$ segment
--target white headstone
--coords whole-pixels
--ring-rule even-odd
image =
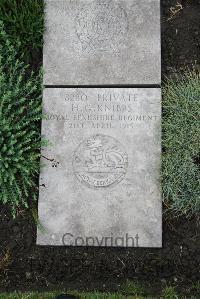
[[[42,164],[40,178],[39,217],[42,228],[38,229],[37,244],[42,245],[102,246],[143,247],[162,247],[162,216],[160,183],[159,179],[160,175],[161,132],[161,89],[147,88],[48,88],[44,90],[43,102],[45,115],[42,125],[42,134],[50,141],[50,145],[42,150]]]
[[[50,0],[46,0],[46,29],[44,49],[44,66],[45,70],[44,85],[112,85],[135,84],[160,84],[161,80],[161,62],[160,39],[160,0]]]

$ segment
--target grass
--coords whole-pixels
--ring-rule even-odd
[[[38,187],[36,181],[39,170],[39,162],[41,142],[39,122],[42,117],[42,98],[41,94],[42,88],[42,75],[37,76],[33,73],[27,77],[26,71],[28,67],[23,62],[18,59],[18,43],[14,46],[9,39],[8,35],[5,33],[3,24],[0,21],[0,150],[0,203],[7,204],[11,209],[14,216],[17,210],[28,206],[28,199],[32,193],[31,198],[36,200]]]
[[[54,299],[56,295],[60,294],[61,293],[57,293],[53,292],[55,293],[38,293],[20,294],[10,294],[0,295],[0,299]],[[81,293],[83,294],[77,294],[77,296],[81,299],[134,299],[134,297],[125,297],[124,295],[116,294],[100,294],[96,293],[92,294],[87,294]],[[137,298],[139,299],[138,296]]]
[[[200,74],[194,71],[190,71],[175,79],[168,80],[164,86],[163,91],[163,157],[163,167],[162,171],[163,175],[163,182],[162,180],[164,202],[168,208],[168,209],[173,211],[174,215],[183,215],[188,216],[198,214],[200,211],[200,178],[199,174],[200,162],[200,105]]]
[[[15,45],[20,41],[21,45],[20,46],[19,52],[22,53],[27,64],[32,61],[34,56],[35,58],[41,50],[43,45],[44,18],[44,0],[0,0],[0,20],[3,21],[9,38],[11,42]]]
[[[186,298],[187,297],[179,297],[174,290],[169,289],[171,290],[167,290],[166,295],[164,292],[161,296],[155,297],[145,297],[132,295],[130,296],[126,296],[122,294],[118,294],[94,293],[81,293],[75,292],[69,293],[77,296],[77,298],[82,299],[154,299],[158,298],[163,299],[196,299],[199,297],[190,296]],[[21,294],[23,293],[4,294],[0,294],[0,299],[54,299],[56,295],[61,294],[58,292],[54,292],[52,293],[27,293]]]
[[[179,297],[174,287],[170,286],[168,287],[167,287],[163,290],[162,295],[163,298],[166,299],[179,299]]]
[[[199,294],[200,294],[200,281],[196,281],[195,284],[194,282],[191,288],[191,290]]]
[[[122,293],[125,294],[136,296],[142,296],[144,293],[144,289],[142,285],[137,281],[135,281],[127,280],[125,284],[122,285],[121,290]]]

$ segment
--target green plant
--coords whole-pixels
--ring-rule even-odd
[[[124,294],[129,295],[140,296],[144,294],[144,290],[142,285],[137,281],[135,281],[127,280],[122,286],[121,290]]]
[[[179,298],[176,292],[174,287],[168,286],[170,287],[167,287],[163,290],[162,295],[162,297],[160,298],[165,299],[177,299]]]
[[[41,51],[43,43],[44,19],[44,1],[42,0],[5,0],[0,0],[0,18],[4,23],[6,31],[11,42],[15,45],[19,40],[21,43],[20,48],[20,52],[24,53],[24,57],[26,61],[26,63],[30,61],[31,58],[38,56],[39,51]]]
[[[41,103],[41,92],[42,86],[41,81],[42,77],[41,73],[37,76],[32,73],[27,79],[26,70],[27,66],[22,62],[17,59],[18,54],[16,45],[14,47],[9,40],[7,35],[4,30],[2,22],[0,24],[0,202],[10,206],[14,215],[19,207],[28,207],[28,198],[31,194],[32,199],[36,199],[37,191],[37,186],[36,181],[39,169],[39,161],[41,142],[39,122],[42,116]]]
[[[63,292],[54,292],[52,293],[29,293],[23,294],[19,293],[7,294],[0,294],[0,299],[55,299],[55,296],[62,293]],[[87,293],[69,292],[69,293],[77,296],[77,298],[84,299],[142,299],[142,297],[129,296],[127,297],[121,294],[115,294],[95,293]],[[148,299],[152,299],[150,298],[148,297]]]
[[[198,293],[199,295],[200,293],[200,281],[197,281],[193,283],[191,289],[192,290]]]
[[[198,213],[200,210],[200,178],[199,174],[200,160],[200,121],[200,74],[193,71],[187,73],[179,78],[168,80],[165,84],[163,91],[163,166],[162,170],[163,176],[163,188],[164,202],[175,214],[190,215]]]
[[[128,296],[118,293],[113,294],[105,293],[101,293],[93,292],[95,293],[90,293],[78,292],[75,291],[71,292],[66,292],[68,293],[77,296],[77,298],[82,299],[159,299],[157,298],[166,299],[178,299],[176,298],[185,299],[196,299],[198,298],[194,296],[190,296],[186,297],[184,296],[169,297],[163,297],[155,296],[157,297],[152,297],[146,296],[148,297],[134,296],[135,295]],[[59,291],[61,292],[41,293],[16,293],[16,292],[11,294],[5,293],[7,294],[0,294],[0,299],[54,299],[56,295],[58,295],[62,293],[67,293],[64,291]],[[174,292],[174,291],[167,290],[165,294],[165,292],[163,294],[168,296],[168,295],[172,294],[172,296],[173,296]]]

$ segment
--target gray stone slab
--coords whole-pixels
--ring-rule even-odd
[[[37,244],[42,245],[75,245],[137,247],[162,247],[162,221],[160,179],[160,162],[161,144],[160,140],[161,114],[161,94],[160,89],[148,88],[143,89],[125,88],[46,88],[44,92],[43,102],[44,108],[44,118],[42,124],[42,135],[49,139],[50,145],[42,150],[40,182],[39,209],[40,228],[38,229]]]
[[[46,30],[44,48],[44,65],[45,71],[44,84],[49,85],[94,85],[129,84],[160,84],[161,80],[161,61],[160,38],[160,0],[72,0],[46,0]]]

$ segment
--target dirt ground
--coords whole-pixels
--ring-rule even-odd
[[[5,206],[0,206],[0,291],[23,290],[78,289],[91,290],[95,289],[102,290],[120,290],[122,284],[126,279],[137,280],[146,287],[146,292],[155,295],[159,293],[161,288],[168,284],[176,285],[182,294],[198,294],[193,284],[200,280],[199,266],[200,262],[200,222],[199,218],[188,219],[184,217],[174,219],[164,213],[163,234],[163,249],[143,249],[135,248],[131,249],[103,248],[66,248],[40,247],[36,246],[36,224],[29,212],[22,212],[14,221]],[[195,66],[200,69],[200,1],[179,1],[179,7],[176,0],[162,0],[162,68],[163,76],[168,76],[187,67]]]

